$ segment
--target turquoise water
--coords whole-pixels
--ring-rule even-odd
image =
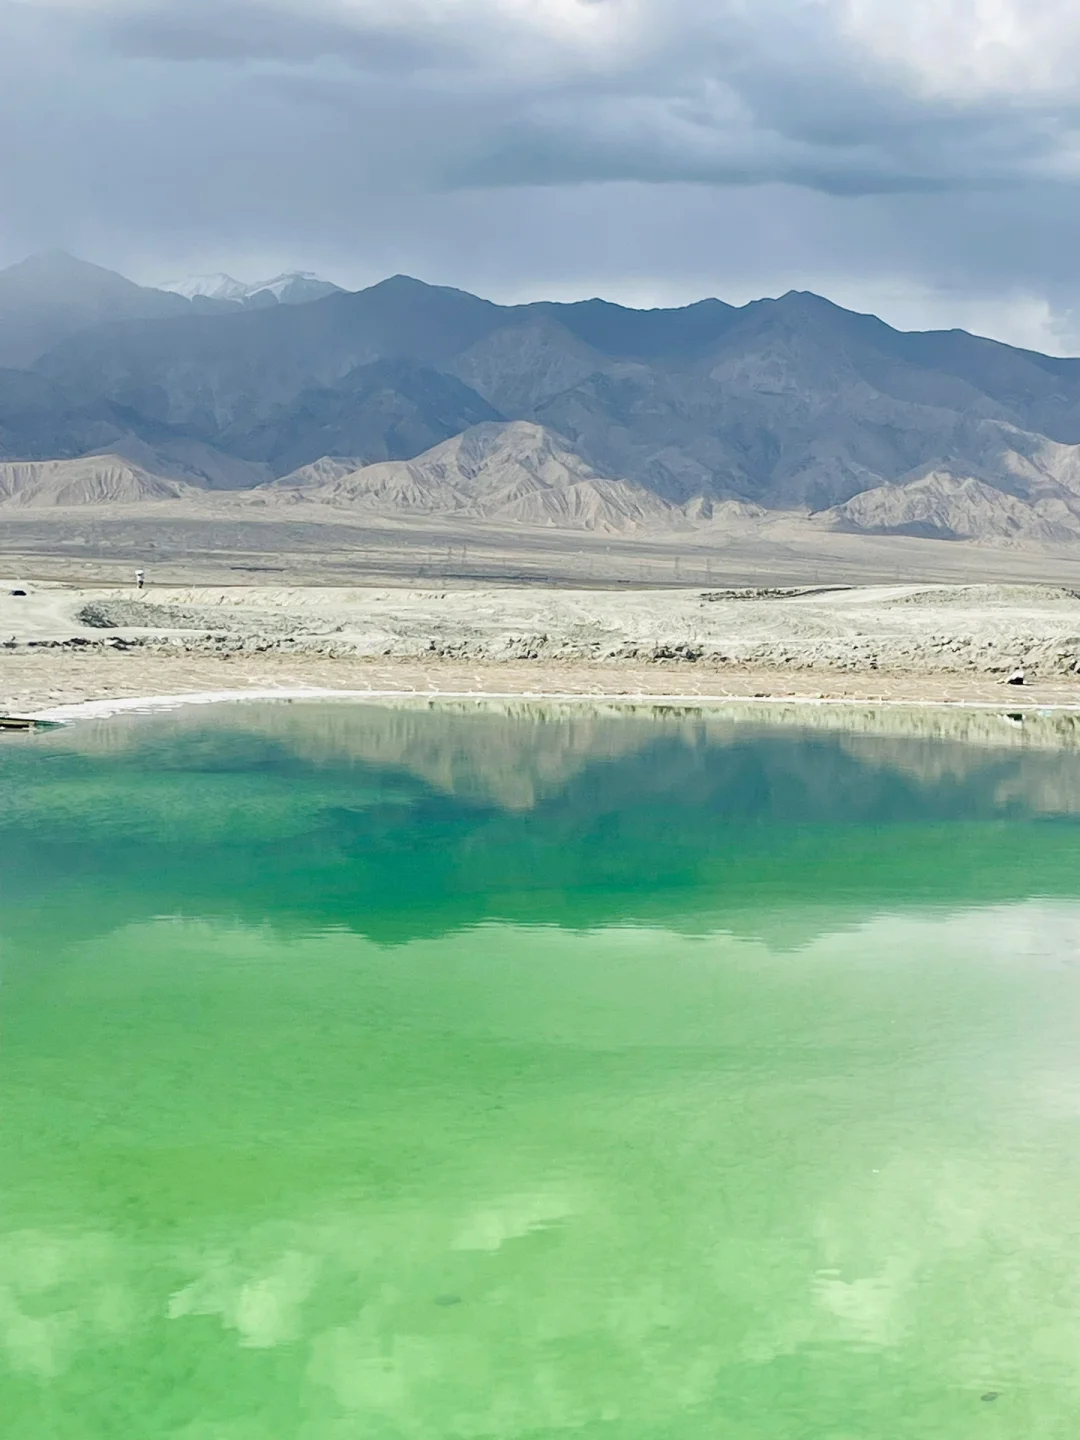
[[[234,707],[88,725],[0,744],[0,1434],[13,1440],[416,1440],[575,1436],[619,1440],[905,1440],[1074,1436],[1080,1404],[1080,755],[995,720],[982,743],[734,724],[692,715],[283,705]]]

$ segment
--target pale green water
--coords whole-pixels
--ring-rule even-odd
[[[238,708],[96,725],[0,747],[0,1434],[7,1440],[381,1440],[580,1436],[609,1440],[946,1440],[1074,1437],[1080,1415],[1080,754],[740,728],[688,718],[536,717],[295,706]]]

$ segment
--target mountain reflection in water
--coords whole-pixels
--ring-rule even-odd
[[[1075,853],[1058,828],[1080,815],[1080,731],[1029,721],[1020,743],[1004,717],[960,716],[953,723],[981,726],[982,744],[940,738],[941,713],[899,714],[890,735],[841,728],[845,714],[818,713],[819,729],[795,728],[713,717],[709,712],[505,706],[244,705],[80,726],[0,753],[0,840],[6,859],[0,883],[9,911],[47,903],[59,887],[76,934],[141,914],[195,913],[298,929],[337,924],[384,941],[439,933],[490,918],[556,923],[577,927],[645,919],[686,925],[698,912],[748,934],[773,921],[776,904],[871,914],[884,905],[970,903],[1035,894],[1073,894]]]

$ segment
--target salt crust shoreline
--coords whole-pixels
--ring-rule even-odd
[[[265,689],[220,690],[96,700],[71,703],[29,712],[24,718],[44,722],[63,723],[221,703],[310,700],[359,702],[368,701],[491,701],[579,703],[586,705],[653,707],[673,704],[698,709],[714,709],[730,705],[762,707],[773,705],[840,708],[999,712],[1007,705],[1011,710],[1041,713],[1080,713],[1080,703],[1028,701],[1017,691],[1004,696],[1001,703],[967,700],[879,699],[870,701],[843,697],[806,696],[777,694],[768,696],[705,696],[690,694],[657,695],[653,693],[601,695],[584,692],[528,691],[523,692],[408,690],[395,689],[345,690],[320,687],[284,687]]]

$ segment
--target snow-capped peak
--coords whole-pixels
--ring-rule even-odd
[[[275,294],[280,301],[285,292],[297,287],[313,285],[329,289],[337,289],[328,282],[322,281],[314,272],[284,272],[269,280],[249,286],[248,293],[253,294],[268,291]]]
[[[157,287],[162,290],[178,294],[190,299],[197,297],[241,301],[251,292],[251,287],[223,273],[216,273],[193,276],[180,280],[167,282]]]
[[[300,303],[320,298],[338,291],[340,287],[321,279],[312,272],[284,272],[268,280],[251,283],[241,282],[224,273],[200,275],[165,283],[158,288],[193,299],[199,297],[247,304]]]

